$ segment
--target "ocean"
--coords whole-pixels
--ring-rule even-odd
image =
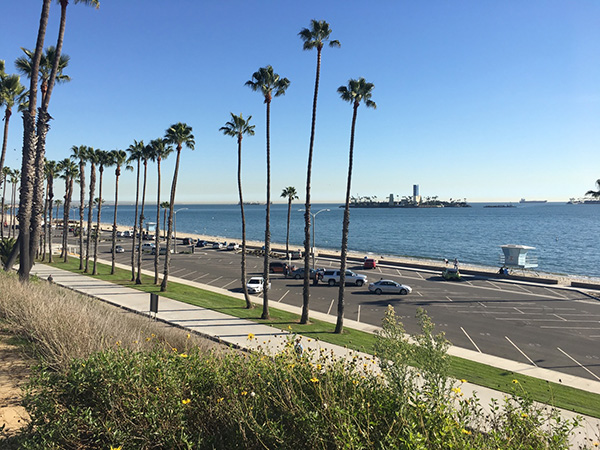
[[[518,204],[510,208],[486,208],[484,203],[475,203],[469,208],[352,208],[350,217],[349,249],[378,256],[393,255],[439,260],[456,258],[463,263],[500,267],[501,245],[516,244],[536,247],[530,253],[538,259],[538,271],[579,276],[600,278],[600,259],[598,251],[598,239],[600,235],[600,205],[568,205],[564,203]],[[239,205],[177,205],[176,226],[179,233],[192,233],[218,236],[226,240],[241,239],[241,222]],[[315,213],[321,210],[316,219],[315,247],[323,249],[340,249],[343,210],[339,204],[314,204],[311,211]],[[245,205],[248,240],[264,241],[265,205]],[[285,243],[286,237],[287,205],[274,203],[271,208],[271,242]],[[303,203],[293,203],[290,230],[290,245],[292,249],[303,247],[304,233]],[[134,205],[121,205],[118,211],[118,224],[133,226]],[[113,206],[107,205],[102,208],[102,223],[113,223]],[[146,205],[146,221],[155,222],[156,205]],[[71,218],[78,218],[78,213],[72,209]],[[161,224],[164,217],[161,211]]]

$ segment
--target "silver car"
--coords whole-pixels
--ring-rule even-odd
[[[383,293],[390,294],[397,294],[406,295],[412,291],[411,287],[396,282],[392,280],[382,280],[369,284],[368,290],[371,292],[379,295]]]

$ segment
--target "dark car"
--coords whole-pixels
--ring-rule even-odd
[[[194,239],[190,238],[183,238],[182,243],[182,245],[194,245]]]
[[[295,270],[291,271],[288,275],[288,277],[296,279],[300,279],[304,278],[305,269],[304,267],[300,267]],[[313,279],[318,270],[312,269],[310,269],[310,279]]]
[[[204,240],[198,240],[196,243],[196,247],[199,248],[204,247],[208,245],[208,242]]]
[[[289,270],[289,266],[284,262],[271,262],[269,265],[269,269],[270,273],[283,273],[287,270]]]

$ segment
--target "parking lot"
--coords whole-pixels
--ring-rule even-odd
[[[345,318],[380,326],[385,309],[391,303],[410,334],[420,331],[415,317],[417,308],[425,309],[436,325],[436,330],[444,332],[453,345],[582,377],[600,380],[600,358],[597,348],[600,341],[600,301],[574,290],[464,276],[462,282],[444,281],[439,272],[382,266],[367,271],[349,264],[349,269],[368,276],[368,282],[389,279],[411,286],[413,290],[409,295],[376,295],[368,292],[368,284],[361,287],[350,286],[346,288]],[[177,277],[241,293],[239,252],[197,247],[194,254],[172,254],[171,276]],[[276,307],[279,302],[301,307],[303,280],[287,279],[281,274],[271,274],[270,306]],[[311,310],[335,315],[339,288],[321,284],[313,286],[311,282]],[[263,257],[248,255],[247,260],[248,277],[262,274]],[[117,262],[129,264],[131,259],[131,240],[125,239],[118,243],[125,247],[125,253],[117,254]],[[339,260],[317,258],[316,267],[339,268]],[[142,258],[142,268],[154,271],[154,257],[145,253]],[[110,260],[110,243],[106,242],[100,245],[100,256]]]

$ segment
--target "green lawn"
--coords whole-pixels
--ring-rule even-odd
[[[181,284],[169,282],[168,292],[160,293],[160,286],[153,285],[153,277],[142,275],[142,284],[138,285],[130,281],[131,271],[117,268],[115,275],[110,275],[110,265],[99,264],[97,278],[150,293],[154,293],[183,302],[207,308],[237,317],[243,318],[286,330],[290,327],[292,332],[330,343],[369,353],[373,351],[375,340],[375,335],[347,328],[342,335],[333,333],[334,325],[316,320],[307,325],[300,325],[298,315],[270,307],[271,320],[259,319],[263,308],[245,309],[245,302],[242,300]],[[511,393],[515,386],[512,380],[517,380],[534,400],[579,413],[600,418],[600,395],[499,369],[458,357],[451,357],[451,375],[457,379],[465,379],[472,383],[504,392]],[[80,273],[78,258],[71,258],[68,263],[58,262],[51,264],[58,268]]]

